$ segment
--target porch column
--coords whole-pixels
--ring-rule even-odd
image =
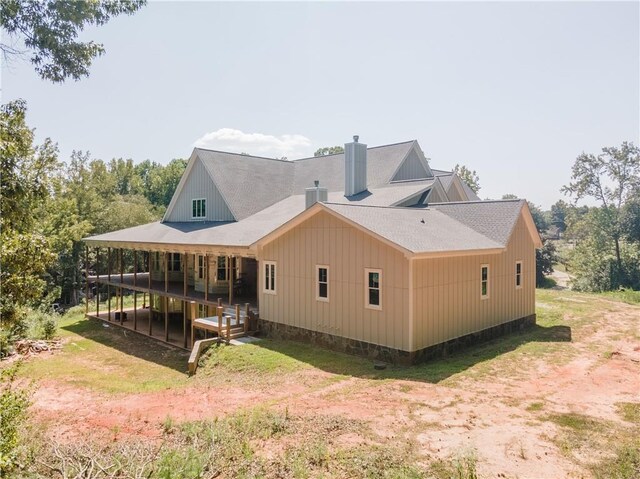
[[[183,323],[183,347],[187,349],[187,304],[186,300],[182,301]]]
[[[164,313],[165,327],[165,341],[167,342],[169,341],[168,320],[168,316],[169,298],[166,296],[164,296],[164,303],[165,309]]]
[[[153,297],[151,293],[149,293],[149,310],[148,331],[148,335],[152,337],[152,324],[153,304]]]
[[[108,263],[107,268],[108,284],[107,291],[108,295],[107,302],[108,313],[107,317],[108,321],[111,321],[111,296],[110,292],[111,286],[111,249],[112,248],[108,247]]]
[[[164,291],[168,293],[168,253],[164,251],[164,274],[165,286]]]
[[[86,284],[85,289],[85,316],[89,315],[88,314],[89,306],[89,248],[85,244],[85,280]]]
[[[133,328],[135,332],[137,329],[137,292],[135,289],[133,292],[133,308],[134,306],[133,313]]]
[[[205,279],[204,298],[205,302],[208,301],[209,280],[210,272],[209,258],[208,254],[204,254]]]
[[[228,271],[229,273],[227,277],[229,285],[229,293],[228,304],[231,305],[233,304],[233,294],[234,282],[233,273],[234,269],[232,266],[232,257],[227,255]]]
[[[99,310],[100,290],[99,274],[100,258],[100,248],[96,246],[96,317],[100,318],[99,317]]]
[[[148,288],[151,292],[152,285],[152,281],[151,262],[151,251],[147,252],[147,259],[148,279]]]
[[[187,253],[183,253],[182,255],[183,277],[183,296],[187,297],[188,287],[188,272],[187,257],[188,259]]]
[[[123,250],[121,247],[119,250],[119,256],[120,278],[120,324],[122,325],[124,320],[123,317],[123,283],[124,285],[123,276],[124,267],[123,264]]]
[[[135,288],[133,291],[133,302],[134,306],[133,315],[133,327],[134,331],[137,330],[137,291]],[[134,271],[133,282],[134,286],[137,286],[137,279],[138,261],[138,257],[137,250],[134,250]]]

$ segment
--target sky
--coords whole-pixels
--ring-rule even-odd
[[[343,144],[357,134],[361,142],[374,146],[417,139],[434,169],[452,169],[458,162],[478,172],[482,198],[498,198],[509,192],[546,208],[563,197],[559,189],[570,181],[572,163],[581,152],[599,153],[603,147],[620,145],[624,140],[640,144],[640,2],[559,2],[279,3],[151,2],[135,15],[114,18],[106,25],[85,30],[80,38],[103,43],[107,53],[93,62],[90,77],[58,85],[40,79],[28,61],[13,60],[2,65],[2,103],[21,97],[28,103],[27,123],[35,129],[38,142],[47,137],[58,143],[62,160],[74,150],[90,151],[95,159],[130,158],[137,162],[147,159],[165,164],[174,158],[188,158],[194,146],[292,159],[309,156],[319,147]]]

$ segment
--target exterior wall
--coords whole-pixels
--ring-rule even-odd
[[[325,212],[321,212],[265,246],[260,254],[258,295],[261,318],[271,322],[342,337],[402,350],[409,350],[409,324],[408,261],[402,253]],[[382,311],[365,308],[365,268],[382,268]],[[329,265],[329,302],[324,302],[316,300],[316,265]],[[264,261],[276,261],[276,295],[263,292],[264,272]]]
[[[413,149],[409,153],[395,174],[392,181],[398,181],[427,178],[433,175],[427,171],[417,152]]]
[[[414,339],[411,351],[415,351],[521,318],[529,317],[535,314],[535,247],[522,216],[518,220],[506,251],[500,254],[416,260],[413,265]],[[489,297],[481,300],[481,267],[484,263],[489,265]],[[515,261],[522,261],[522,289],[515,289]]]
[[[201,160],[197,158],[181,190],[171,213],[166,219],[167,222],[210,221],[234,221],[234,217],[216,186],[215,185]],[[192,199],[199,199],[206,198],[206,218],[192,218]]]

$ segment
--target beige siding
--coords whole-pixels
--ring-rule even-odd
[[[412,350],[417,350],[535,313],[535,248],[522,215],[516,225],[506,252],[499,254],[417,260],[413,264],[414,337]],[[489,299],[481,299],[481,267],[484,263],[489,265]],[[522,261],[522,289],[515,289],[515,261]]]
[[[233,221],[234,217],[220,193],[216,187],[205,167],[200,159],[196,158],[195,162],[177,198],[173,209],[165,220],[169,222],[205,221]],[[192,218],[192,199],[206,198],[206,218]]]
[[[265,246],[260,254],[259,277],[259,302],[261,318],[275,322],[404,350],[409,346],[409,326],[408,261],[402,253],[325,212],[321,212]],[[365,268],[382,268],[382,312],[365,308]],[[329,265],[329,302],[324,302],[316,300],[315,265]],[[276,286],[276,295],[263,292],[264,274],[263,261],[277,261]]]

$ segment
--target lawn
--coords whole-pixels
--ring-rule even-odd
[[[65,344],[61,351],[28,359],[18,371],[21,379],[35,381],[31,424],[42,436],[37,453],[59,467],[62,456],[92,457],[102,465],[118,457],[123,471],[143,470],[145,477],[462,477],[636,477],[640,463],[637,447],[640,379],[638,373],[640,308],[629,294],[588,295],[567,291],[537,290],[537,326],[454,354],[446,358],[408,367],[388,365],[383,371],[374,369],[372,360],[328,351],[301,343],[266,339],[242,346],[213,346],[203,355],[196,377],[186,375],[187,354],[140,335],[85,318],[82,311],[71,311],[61,319],[59,333]]]

